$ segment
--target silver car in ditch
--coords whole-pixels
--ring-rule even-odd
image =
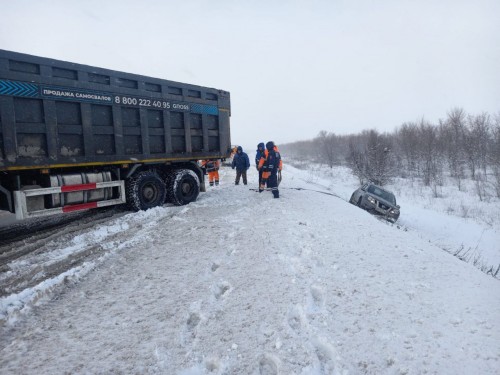
[[[352,195],[349,202],[376,215],[380,215],[392,222],[396,222],[400,215],[400,206],[396,204],[396,199],[393,193],[379,186],[369,183],[367,183],[358,188]]]

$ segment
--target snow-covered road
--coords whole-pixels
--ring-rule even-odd
[[[498,281],[425,241],[417,234],[382,222],[337,197],[287,187],[308,187],[290,168],[281,186],[282,197],[276,201],[269,192],[259,194],[242,185],[233,186],[233,170],[222,170],[222,185],[200,195],[198,202],[182,207],[165,207],[125,215],[100,224],[95,229],[59,242],[59,254],[97,243],[105,255],[79,266],[78,270],[54,281],[43,298],[35,298],[20,312],[10,312],[0,330],[1,342],[0,373],[47,374],[71,373],[204,374],[496,374],[500,372],[500,290]],[[249,180],[256,187],[256,172],[251,168]]]

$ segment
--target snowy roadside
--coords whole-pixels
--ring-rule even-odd
[[[153,211],[129,214],[124,217],[109,220],[91,227],[82,226],[79,231],[66,233],[64,226],[58,235],[38,240],[34,243],[28,241],[20,247],[38,247],[38,251],[31,251],[25,256],[10,261],[4,268],[8,269],[0,273],[0,282],[2,286],[2,293],[7,295],[0,298],[0,323],[14,323],[19,315],[28,312],[33,304],[37,304],[51,298],[52,294],[69,282],[76,282],[93,270],[115,252],[132,245],[137,241],[134,237],[125,235],[132,227],[134,232],[143,226],[149,226],[164,219],[169,218],[185,209],[185,207],[170,207],[169,210],[163,210],[156,212],[157,216],[155,219]],[[145,219],[145,215],[149,223],[144,223]]]
[[[485,271],[500,268],[500,200],[493,198],[488,202],[479,202],[472,192],[461,193],[451,186],[442,187],[442,197],[433,199],[431,190],[404,180],[399,180],[387,187],[395,193],[398,202],[401,206],[401,217],[396,224],[416,233],[424,240],[432,243],[453,255],[457,254],[466,261]],[[306,170],[293,168],[293,176],[314,186],[339,195],[348,201],[353,191],[359,187],[359,182],[350,172],[348,168],[342,167],[334,167],[331,171],[328,167],[316,165]],[[465,210],[469,212],[468,216],[460,212]],[[496,277],[500,278],[500,271]]]
[[[109,250],[79,282],[60,285],[46,301],[39,301],[23,314],[1,327],[0,373],[112,373],[211,374],[331,374],[354,373],[418,374],[423,373],[496,374],[500,365],[500,291],[498,281],[441,250],[412,230],[405,231],[383,223],[338,197],[286,188],[310,188],[300,171],[287,167],[282,186],[282,197],[275,201],[269,192],[260,194],[232,184],[233,170],[222,170],[222,185],[201,195],[197,202],[181,208],[165,207],[127,215],[59,245],[61,251],[82,244],[99,244]],[[348,199],[352,191],[345,187],[335,188],[335,193]],[[255,186],[256,173],[251,169],[250,179]]]

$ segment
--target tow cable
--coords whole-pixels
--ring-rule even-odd
[[[327,195],[333,196],[347,202],[345,199],[336,194],[318,190],[304,188],[294,187],[281,187],[279,189],[281,190],[285,189],[289,190],[306,191],[310,191],[320,193]],[[258,192],[261,190],[255,188],[251,188],[248,190],[250,190]],[[272,188],[264,188],[266,189],[262,189],[262,191],[272,191]]]

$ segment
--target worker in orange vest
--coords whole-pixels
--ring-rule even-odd
[[[274,145],[273,150],[277,153],[279,154],[279,162],[277,175],[278,187],[282,180],[282,176],[283,162],[281,158],[278,147],[272,142]],[[256,157],[256,161],[257,169],[259,172],[259,186],[261,185],[262,173],[263,169],[259,167],[260,158],[262,157],[267,158],[267,156],[269,152],[266,148],[263,151],[260,155],[258,160]],[[264,147],[264,143],[262,143],[258,145],[260,146],[262,144],[263,149]]]
[[[220,185],[219,184],[219,175],[220,161],[218,160],[204,160],[201,162],[201,166],[206,169],[208,176],[209,184],[211,187]]]
[[[259,162],[259,170],[262,170],[262,179],[261,183],[259,187],[259,192],[264,191],[266,187],[272,191],[274,198],[279,198],[279,193],[278,186],[281,179],[281,170],[283,165],[280,154],[277,148],[272,141],[266,143],[266,149],[264,153]]]

